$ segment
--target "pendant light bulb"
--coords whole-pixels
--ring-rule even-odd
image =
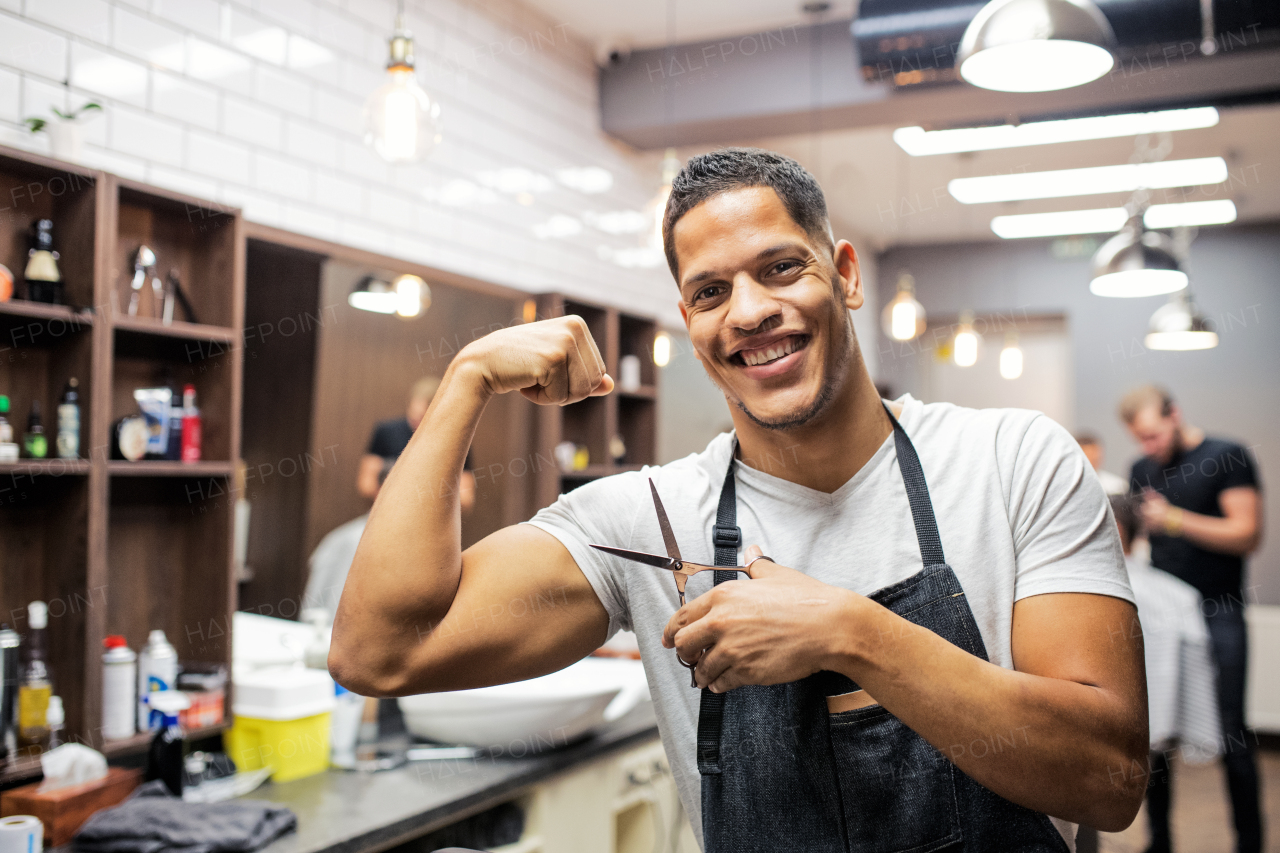
[[[1010,333],[1005,336],[1005,343],[1000,355],[999,368],[1001,376],[1007,380],[1013,380],[1019,378],[1023,372],[1024,355],[1018,343],[1017,334]]]
[[[981,338],[975,331],[973,327],[974,316],[972,311],[962,311],[956,333],[953,340],[953,358],[956,365],[962,367],[969,367],[976,364],[981,346]]]
[[[904,271],[899,276],[896,295],[889,302],[882,313],[882,328],[889,337],[898,341],[908,341],[919,337],[926,329],[926,313],[924,308],[914,295],[914,277]]]
[[[1115,34],[1107,19],[1091,0],[990,0],[967,25],[956,60],[960,76],[972,85],[991,90],[1009,92],[1031,92],[1054,91],[1082,85],[1106,75],[1114,65]]]
[[[1201,314],[1186,289],[1171,296],[1169,301],[1152,315],[1149,325],[1149,331],[1144,340],[1145,347],[1152,350],[1183,351],[1209,349],[1218,346],[1219,339],[1209,320]]]
[[[659,331],[654,338],[653,351],[653,360],[655,365],[660,368],[668,365],[670,361],[671,351],[671,339],[668,333],[664,331]]]
[[[391,38],[386,81],[367,98],[364,107],[364,141],[388,162],[397,164],[414,162],[425,158],[440,140],[439,104],[417,82],[414,69],[413,39],[398,15],[395,30]]]

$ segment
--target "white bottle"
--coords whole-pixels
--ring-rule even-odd
[[[152,724],[153,710],[145,701],[147,693],[173,689],[176,681],[178,666],[178,657],[175,648],[168,642],[163,630],[155,629],[150,632],[148,643],[140,653],[138,664],[138,688],[137,725],[140,732],[155,731],[160,725],[161,716],[158,712],[154,714],[154,724]]]
[[[49,736],[46,750],[52,750],[63,744],[63,729],[65,725],[65,713],[61,697],[54,695],[50,697],[46,715],[46,725],[49,731]]]
[[[104,638],[103,671],[103,739],[119,739],[131,737],[136,729],[137,654],[129,648],[124,636],[112,635]]]

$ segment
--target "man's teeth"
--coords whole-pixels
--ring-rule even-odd
[[[789,337],[775,346],[764,349],[752,351],[743,351],[742,356],[745,363],[750,366],[766,364],[791,353],[797,349],[797,338]]]

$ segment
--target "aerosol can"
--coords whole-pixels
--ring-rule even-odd
[[[163,630],[155,629],[150,632],[148,643],[139,654],[138,667],[138,697],[137,724],[140,732],[153,731],[161,726],[161,714],[145,700],[150,693],[174,689],[178,670],[178,658],[176,650],[168,641]]]

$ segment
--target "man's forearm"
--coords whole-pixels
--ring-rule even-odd
[[[1147,778],[1133,762],[1146,757],[1145,726],[1137,725],[1122,699],[1099,688],[1071,681],[1016,672],[985,661],[863,597],[850,594],[835,656],[828,668],[847,674],[905,724],[917,732],[980,784],[1021,805],[1102,829],[1118,830],[1130,822]]]
[[[455,360],[442,380],[429,410],[378,494],[346,582],[334,626],[334,647],[342,652],[331,657],[331,665],[348,678],[364,680],[366,690],[395,675],[403,650],[447,613],[458,586],[461,569],[460,498],[459,482],[470,441],[490,395],[463,360]]]
[[[1241,556],[1247,555],[1258,546],[1258,525],[1248,519],[1210,516],[1192,512],[1171,506],[1166,523],[1166,532],[1184,537],[1194,544],[1213,552]]]

